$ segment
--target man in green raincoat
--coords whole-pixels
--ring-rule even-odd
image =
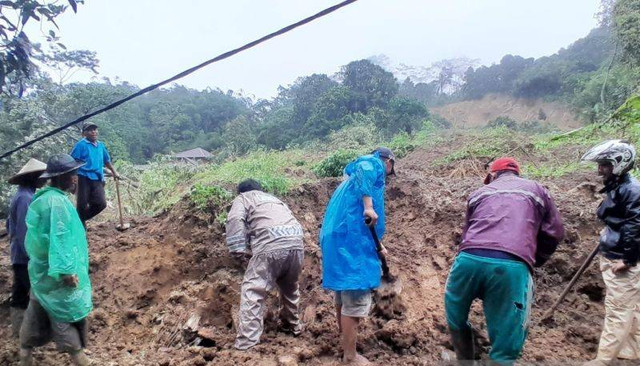
[[[87,339],[87,325],[86,318],[92,309],[92,290],[88,272],[88,247],[84,227],[76,211],[66,193],[74,193],[77,186],[77,171],[84,163],[78,162],[68,154],[60,154],[50,157],[45,173],[40,177],[51,179],[50,186],[36,193],[26,215],[27,232],[25,242],[26,251],[30,259],[28,269],[31,286],[31,295],[20,332],[20,365],[32,365],[32,349],[43,345],[53,340],[60,351],[70,353],[74,365],[89,365],[84,350]]]

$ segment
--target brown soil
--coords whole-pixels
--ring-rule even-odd
[[[511,118],[520,123],[530,121],[538,121],[542,123],[549,123],[558,127],[569,129],[582,126],[580,119],[573,113],[569,107],[557,102],[547,102],[540,99],[517,99],[509,96],[497,94],[490,94],[480,99],[453,103],[429,109],[449,120],[455,127],[464,128],[480,127],[484,126],[490,121],[502,116]]]
[[[277,296],[271,296],[261,344],[246,353],[232,349],[235,334],[234,319],[238,304],[242,272],[226,253],[222,228],[210,215],[199,212],[183,201],[168,212],[153,218],[137,218],[131,229],[122,233],[116,231],[113,223],[96,224],[89,229],[92,280],[94,287],[95,308],[90,317],[90,356],[100,365],[254,365],[333,364],[339,361],[340,349],[332,296],[321,288],[321,253],[316,239],[326,203],[338,183],[337,179],[327,179],[300,187],[284,198],[306,229],[306,257],[301,283],[301,310],[306,330],[298,339],[278,331],[276,319]],[[481,184],[484,158],[464,162],[468,174],[450,175],[460,164],[436,168],[430,164],[464,141],[453,141],[434,150],[417,150],[398,163],[399,176],[389,184],[387,193],[388,231],[384,241],[388,249],[390,270],[402,280],[403,292],[396,298],[378,298],[372,316],[363,323],[359,343],[360,352],[377,364],[430,365],[454,358],[444,319],[443,289],[461,231],[467,195]],[[598,185],[595,175],[580,173],[569,177],[545,181],[561,210],[566,222],[567,238],[551,261],[535,275],[537,289],[530,334],[522,360],[529,362],[566,362],[570,360],[586,360],[594,358],[602,322],[604,288],[595,264],[590,267],[549,324],[540,325],[540,316],[553,302],[595,244],[599,226],[593,214],[599,198],[595,192]],[[17,348],[9,339],[9,309],[4,300],[0,309],[0,365],[17,363]],[[69,359],[49,346],[36,351],[35,356],[39,365],[58,365]],[[486,358],[488,343],[480,307],[478,303],[472,310],[471,321],[479,330],[481,355]],[[11,279],[6,255],[2,254],[0,289],[7,294]],[[531,153],[521,159],[543,159]]]

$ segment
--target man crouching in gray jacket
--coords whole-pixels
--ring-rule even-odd
[[[276,284],[279,289],[281,301],[280,319],[283,330],[297,336],[302,330],[298,312],[299,296],[298,278],[301,272],[304,254],[303,247],[303,232],[302,227],[290,210],[281,200],[263,191],[259,183],[249,178],[238,185],[238,195],[233,202],[226,223],[226,242],[231,255],[240,259],[249,258],[241,288],[241,301],[237,325],[238,331],[234,347],[243,351],[258,344],[263,330],[263,316],[266,296]]]

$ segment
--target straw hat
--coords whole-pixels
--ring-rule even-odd
[[[46,164],[36,159],[31,158],[21,169],[18,173],[11,177],[8,181],[8,183],[13,184],[19,184],[24,177],[28,175],[35,175],[36,172],[40,174],[46,170]]]

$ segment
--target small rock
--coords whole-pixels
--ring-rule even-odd
[[[278,359],[278,365],[281,366],[297,366],[298,364],[297,360],[293,356],[287,355],[283,356],[280,356]]]

